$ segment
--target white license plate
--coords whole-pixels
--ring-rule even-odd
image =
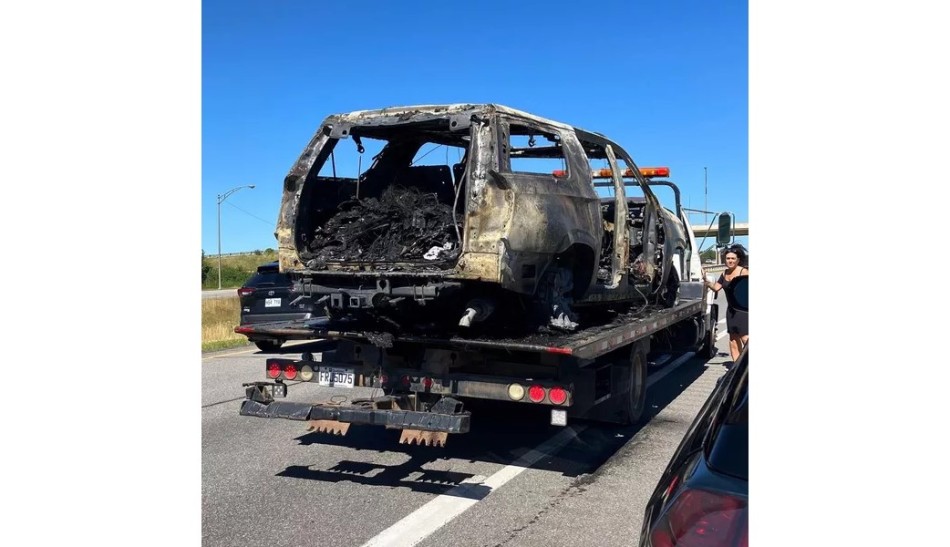
[[[353,369],[338,368],[320,369],[318,376],[318,384],[323,386],[352,388],[354,385],[354,380],[355,374]]]
[[[265,307],[280,307],[281,305],[281,298],[266,298],[265,301]]]

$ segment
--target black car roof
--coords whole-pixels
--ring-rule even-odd
[[[278,261],[274,261],[258,266],[257,272],[261,273],[266,272],[275,272],[279,270],[279,265]]]

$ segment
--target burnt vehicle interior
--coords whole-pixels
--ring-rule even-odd
[[[355,126],[350,129],[350,139],[330,139],[317,159],[320,169],[311,171],[301,197],[301,206],[311,212],[298,217],[297,233],[300,240],[301,258],[312,268],[319,269],[332,262],[370,264],[407,264],[415,267],[441,269],[452,268],[459,255],[464,201],[468,131],[450,131],[447,118],[409,124],[374,126]]]
[[[611,197],[603,197],[601,201],[601,211],[604,222],[604,234],[602,240],[602,253],[598,266],[597,283],[603,285],[609,282],[611,274],[611,258],[615,249],[614,234],[617,223],[615,198]],[[642,261],[643,249],[642,239],[644,224],[644,212],[647,201],[643,198],[631,198],[627,198],[628,211],[621,223],[630,231],[629,245],[630,249],[629,257],[634,257],[635,264],[630,265],[630,271],[637,271],[637,261]],[[636,277],[629,277],[631,283]]]
[[[596,279],[598,285],[613,289],[611,279],[617,280],[618,275],[625,275],[628,286],[634,287],[639,293],[642,289],[638,287],[652,282],[653,278],[646,267],[646,252],[656,253],[656,264],[662,264],[662,227],[658,225],[659,233],[655,243],[649,239],[650,232],[648,223],[656,223],[656,215],[638,184],[629,176],[623,176],[628,180],[622,186],[626,207],[618,213],[618,204],[616,197],[619,189],[612,180],[610,158],[607,149],[610,145],[580,140],[589,159],[595,186],[607,189],[602,194],[600,206],[604,230],[601,245],[601,250]],[[629,175],[632,168],[623,157],[616,157],[614,161],[618,170],[624,175]],[[626,260],[620,261],[615,260],[618,242],[625,243],[628,248]],[[625,237],[617,237],[618,229],[626,229]],[[647,295],[641,293],[643,300],[647,299]]]

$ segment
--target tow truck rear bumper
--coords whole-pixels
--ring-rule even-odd
[[[279,418],[304,421],[315,420],[332,420],[340,422],[361,425],[374,425],[394,428],[453,433],[467,433],[470,428],[470,414],[445,414],[404,410],[363,408],[352,406],[313,405],[304,403],[286,402],[261,403],[251,400],[245,400],[240,409],[240,415],[267,418]]]
[[[346,424],[383,426],[393,428],[446,433],[467,433],[470,429],[471,414],[463,409],[463,403],[450,397],[444,397],[426,410],[408,410],[416,406],[413,396],[385,396],[373,399],[360,399],[346,405],[328,403],[316,404],[272,400],[274,396],[281,397],[286,395],[285,385],[256,382],[247,385],[247,397],[240,407],[240,415],[257,417],[306,421],[332,421]]]

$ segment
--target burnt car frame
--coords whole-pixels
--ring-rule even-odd
[[[499,105],[454,105],[399,107],[332,115],[325,119],[286,177],[276,231],[280,268],[297,278],[302,293],[324,305],[331,320],[370,322],[397,329],[433,327],[433,318],[453,316],[462,328],[488,323],[511,323],[514,317],[538,316],[557,328],[576,329],[579,311],[634,303],[672,305],[680,278],[690,278],[691,239],[682,218],[663,207],[638,167],[623,147],[602,135]],[[597,177],[606,177],[614,198],[604,204],[594,185]],[[438,147],[446,147],[444,164],[423,160]],[[380,152],[366,155],[364,143],[377,143]],[[386,213],[401,206],[407,207],[401,217]]]

